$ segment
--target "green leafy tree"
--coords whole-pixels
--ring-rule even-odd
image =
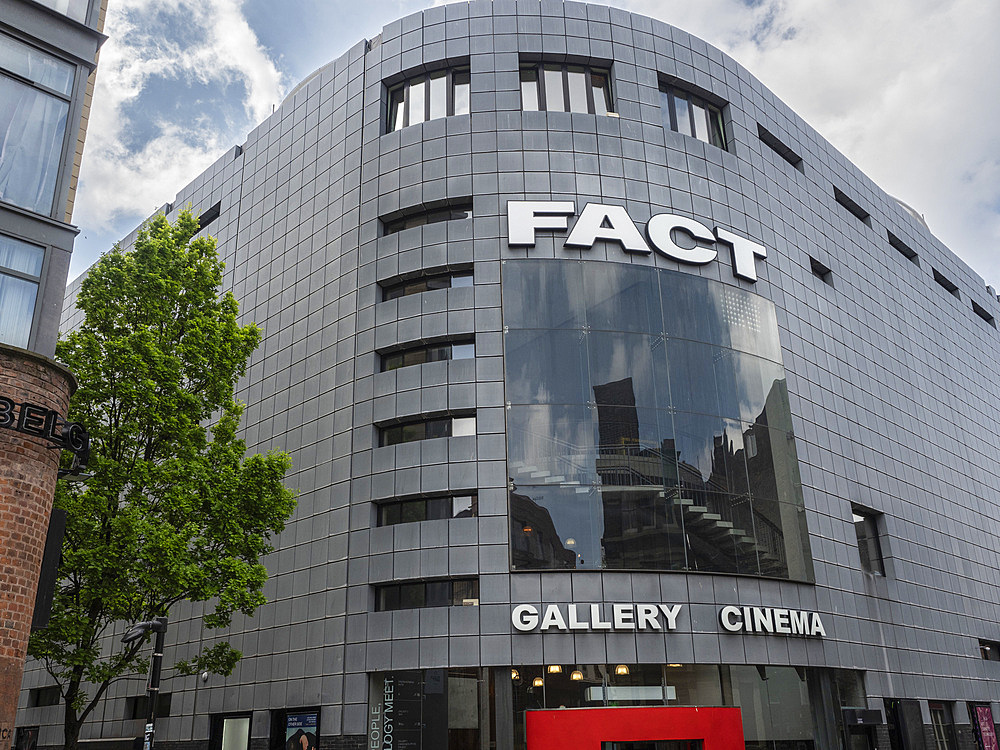
[[[281,531],[296,502],[281,482],[291,462],[284,452],[247,456],[244,442],[236,437],[243,406],[234,400],[234,389],[261,337],[256,324],[238,325],[238,304],[231,293],[219,294],[223,268],[212,237],[193,238],[200,226],[190,212],[182,212],[174,225],[160,215],[142,229],[131,251],[116,246],[89,271],[76,301],[85,321],[58,344],[56,356],[74,371],[81,385],[71,402],[69,419],[83,424],[91,434],[90,480],[58,485],[55,504],[69,513],[50,624],[30,638],[29,655],[41,661],[59,685],[64,703],[65,748],[76,750],[81,726],[113,682],[146,672],[149,655],[142,639],[126,646],[111,637],[115,623],[141,621],[167,615],[173,605],[184,600],[213,603],[203,620],[208,628],[227,627],[234,612],[252,614],[265,600],[261,590],[268,574],[259,559],[269,551],[270,536]],[[224,641],[177,665],[181,673],[212,672],[228,675],[242,655]]]

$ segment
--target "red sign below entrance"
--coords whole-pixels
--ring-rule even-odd
[[[735,707],[656,707],[554,709],[550,710],[527,710],[526,718],[527,750],[602,750],[602,743],[668,740],[701,740],[703,750],[739,750],[745,747],[740,709]]]

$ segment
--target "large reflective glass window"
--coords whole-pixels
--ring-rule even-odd
[[[747,291],[679,272],[607,262],[508,259],[502,269],[509,476],[511,480],[511,539],[514,568],[591,568],[707,571],[811,580],[812,573],[788,399],[773,305]]]

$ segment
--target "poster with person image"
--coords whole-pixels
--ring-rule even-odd
[[[286,720],[286,733],[285,750],[318,750],[318,713],[310,713],[288,714]]]

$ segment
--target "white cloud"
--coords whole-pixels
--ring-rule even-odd
[[[110,3],[105,32],[110,36],[102,50],[74,221],[94,233],[112,231],[118,219],[142,220],[176,193],[271,112],[272,105],[280,102],[283,84],[281,75],[261,46],[242,12],[240,0],[116,0]],[[235,84],[243,93],[243,116],[233,123],[212,118],[210,110],[185,120],[172,121],[164,117],[134,150],[127,145],[134,124],[128,117],[152,80],[176,81],[179,89],[198,83],[222,89]],[[175,36],[164,32],[171,29],[179,31]]]

